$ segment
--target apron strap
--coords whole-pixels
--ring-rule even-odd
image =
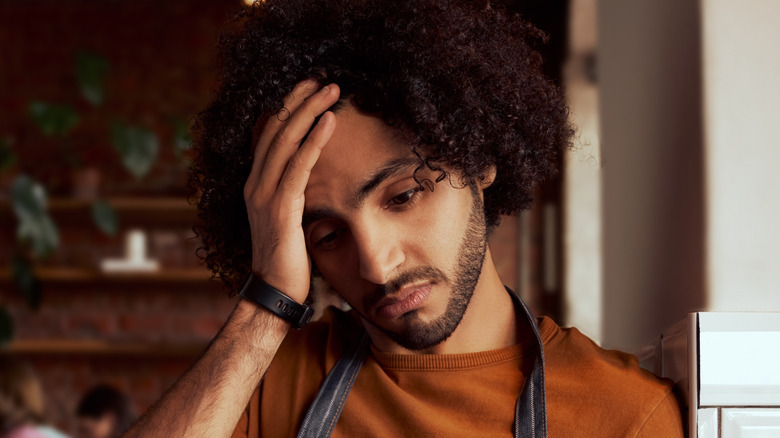
[[[369,349],[370,340],[367,332],[363,331],[359,342],[347,346],[347,350],[327,376],[307,413],[297,436],[301,438],[317,438],[330,436],[341,413],[347,396],[352,387]]]
[[[515,419],[513,429],[515,438],[547,438],[546,401],[544,371],[544,355],[541,336],[536,322],[530,310],[525,304],[514,292],[507,288],[514,301],[521,307],[526,320],[532,328],[536,341],[538,352],[531,375],[525,379],[522,389],[515,406]]]
[[[307,413],[297,436],[301,438],[309,438],[330,437],[359,371],[368,353],[370,340],[368,335],[364,330],[359,342],[348,346],[347,350],[327,376]],[[533,330],[538,351],[532,373],[525,381],[516,403],[513,431],[515,438],[547,438],[546,405],[544,375],[544,357],[541,337],[535,320],[527,306],[514,292],[506,288],[515,303],[523,310],[522,314]]]

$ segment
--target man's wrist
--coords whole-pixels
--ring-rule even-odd
[[[297,302],[283,292],[277,289],[254,274],[250,274],[243,286],[238,293],[241,297],[249,300],[264,308],[278,317],[288,322],[296,329],[303,329],[309,322],[314,312],[309,306]]]

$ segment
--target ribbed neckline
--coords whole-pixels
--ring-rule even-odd
[[[384,353],[371,347],[372,355],[381,366],[386,369],[410,371],[455,370],[460,370],[493,365],[498,363],[517,359],[532,352],[526,350],[520,345],[515,345],[490,351],[460,354],[398,354]]]
[[[553,320],[546,316],[541,317],[537,318],[537,323],[539,328],[540,336],[542,340],[543,345],[547,345],[548,343],[555,335],[561,329]]]
[[[480,352],[459,354],[396,354],[381,352],[371,345],[371,354],[381,367],[389,370],[406,371],[462,370],[493,365],[508,361],[516,360],[535,353],[536,349],[533,341],[529,339],[519,344],[498,349]],[[541,336],[545,345],[555,333],[558,327],[550,318],[543,317],[538,320]]]

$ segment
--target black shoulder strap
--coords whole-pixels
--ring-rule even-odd
[[[517,400],[515,410],[514,434],[515,438],[547,438],[546,402],[544,369],[545,371],[543,346],[537,323],[530,310],[525,304],[514,292],[507,288],[514,301],[523,311],[524,316],[534,332],[538,351],[530,378],[525,379],[521,392]]]
[[[350,345],[345,353],[338,361],[325,380],[307,413],[298,434],[299,438],[317,438],[330,436],[341,413],[347,396],[353,385],[358,372],[368,354],[369,336],[364,330],[358,343]],[[522,310],[523,315],[535,334],[538,352],[531,375],[525,381],[515,406],[514,437],[519,438],[547,438],[546,407],[544,373],[544,357],[541,337],[535,319],[527,307],[512,290],[506,289]]]
[[[341,413],[347,396],[353,385],[358,372],[362,365],[368,352],[369,342],[369,336],[364,330],[358,342],[347,346],[347,350],[327,376],[307,413],[297,436],[301,438],[317,438],[330,436]]]

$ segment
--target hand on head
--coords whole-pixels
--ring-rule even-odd
[[[310,268],[301,223],[304,206],[304,193],[310,172],[317,160],[321,151],[333,132],[336,122],[333,113],[326,110],[338,101],[340,89],[334,83],[323,87],[312,78],[299,83],[284,99],[284,107],[277,116],[268,119],[259,136],[255,149],[252,170],[243,189],[252,236],[253,257],[251,270],[269,284],[282,291],[298,302],[303,302],[309,290]]]

